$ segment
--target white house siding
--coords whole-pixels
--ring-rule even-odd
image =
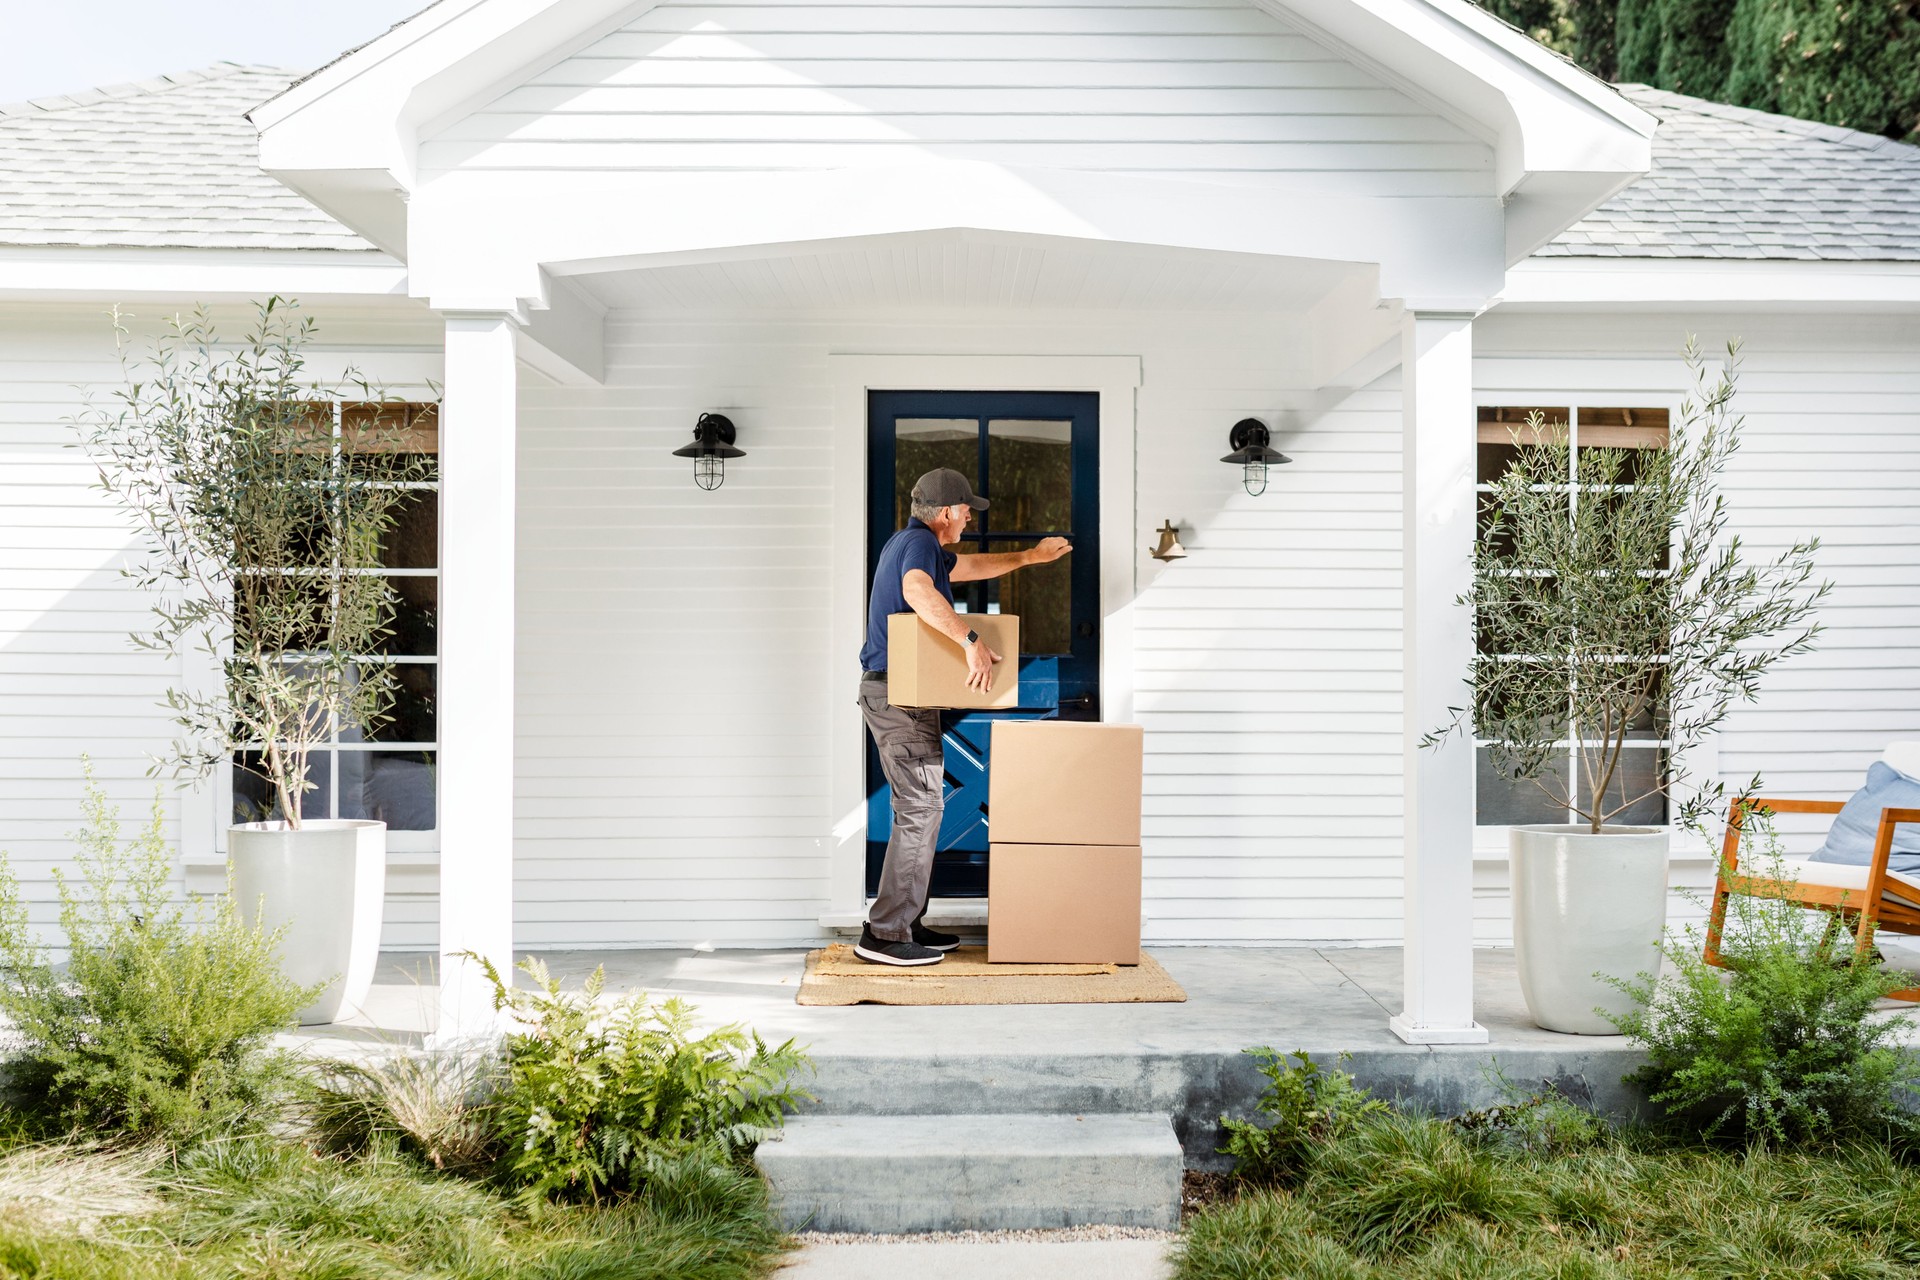
[[[1491,193],[1491,153],[1483,142],[1274,18],[1236,0],[1103,4],[831,3],[742,4],[719,2],[661,4],[430,137],[421,147],[421,170],[763,171],[897,165],[931,157],[1035,168],[1141,173],[1285,189],[1303,195],[1485,196]]]
[[[812,940],[828,901],[828,851],[838,815],[830,805],[829,679],[856,659],[833,647],[827,579],[831,518],[831,350],[1139,355],[1138,458],[1105,456],[1103,467],[1137,468],[1138,530],[1107,530],[1136,544],[1138,595],[1134,610],[1136,715],[1147,727],[1146,906],[1148,937],[1157,942],[1390,942],[1399,936],[1399,396],[1389,385],[1355,394],[1329,411],[1280,413],[1275,441],[1295,459],[1256,500],[1219,459],[1232,421],[1298,401],[1303,331],[1296,322],[1248,315],[957,313],[943,320],[711,318],[617,312],[608,320],[608,384],[584,389],[527,386],[521,398],[516,934],[521,946],[722,945]],[[709,408],[731,414],[746,452],[716,493],[696,490],[687,461],[670,455]],[[1144,556],[1152,527],[1173,518],[1193,557],[1164,567]]]
[[[1696,334],[1710,357],[1736,336],[1745,340],[1735,408],[1745,415],[1744,443],[1726,475],[1733,527],[1754,556],[1766,556],[1811,535],[1820,537],[1819,569],[1835,586],[1819,617],[1826,629],[1815,652],[1784,662],[1765,679],[1758,702],[1737,706],[1716,742],[1720,773],[1735,786],[1761,773],[1767,794],[1840,800],[1851,794],[1888,741],[1920,738],[1920,467],[1920,318],[1894,315],[1518,314],[1496,311],[1476,324],[1476,388],[1483,395],[1554,405],[1571,396],[1615,404],[1675,402],[1688,386],[1679,353],[1688,334]],[[1483,864],[1477,879],[1480,932],[1485,941],[1504,941],[1509,929],[1504,866]],[[1825,819],[1781,819],[1789,852],[1810,852]],[[1679,868],[1677,882],[1710,883],[1711,863],[1700,858]],[[1675,909],[1690,919],[1698,910],[1680,901]]]
[[[131,558],[136,536],[113,503],[93,486],[96,478],[67,423],[88,400],[108,407],[121,373],[106,306],[0,305],[0,848],[23,883],[33,921],[57,941],[53,869],[71,865],[71,833],[80,821],[81,755],[86,753],[128,831],[148,814],[157,783],[145,775],[151,756],[164,751],[173,731],[162,703],[166,689],[183,678],[182,663],[132,647],[127,633],[150,625],[147,597],[120,574]],[[350,362],[401,387],[438,375],[438,327],[417,308],[410,315],[324,312],[310,364],[316,376]],[[203,890],[221,884],[214,842],[217,814],[209,791],[180,792],[168,781],[162,794],[167,832],[193,865],[186,884]],[[425,876],[400,874],[388,904],[386,942],[394,947],[434,945],[431,868]],[[155,332],[161,318],[191,304],[129,305],[135,334]],[[247,314],[234,311],[229,332],[239,333]]]

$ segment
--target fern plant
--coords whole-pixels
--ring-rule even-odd
[[[1304,1171],[1313,1150],[1348,1136],[1369,1119],[1390,1113],[1389,1104],[1374,1098],[1343,1069],[1325,1070],[1303,1050],[1283,1056],[1267,1046],[1245,1050],[1260,1062],[1259,1071],[1268,1081],[1255,1107],[1270,1123],[1264,1124],[1221,1117],[1228,1144],[1219,1150],[1233,1157],[1237,1177],[1257,1183],[1290,1184]]]
[[[294,1023],[296,1012],[318,994],[283,977],[275,953],[278,935],[242,922],[229,894],[207,903],[185,904],[174,891],[172,858],[157,795],[149,820],[123,845],[118,813],[86,764],[85,827],[77,833],[79,882],[54,871],[69,957],[63,974],[35,936],[15,869],[0,857],[0,1012],[11,1025],[7,1074],[14,1107],[45,1129],[122,1130],[182,1139],[258,1116],[289,1076],[290,1062],[267,1045],[271,1034]]]
[[[482,957],[470,956],[481,963],[494,989],[494,1004],[526,1028],[506,1037],[506,1066],[492,1105],[503,1148],[502,1172],[531,1204],[553,1199],[592,1200],[641,1188],[655,1170],[696,1151],[737,1162],[782,1125],[784,1113],[811,1096],[788,1081],[810,1061],[791,1039],[771,1049],[761,1037],[735,1023],[695,1035],[693,1007],[676,997],[656,1004],[635,993],[598,1008],[604,989],[604,969],[596,969],[578,993],[567,993],[537,957],[528,957],[517,967],[535,982],[536,990],[516,990]]]

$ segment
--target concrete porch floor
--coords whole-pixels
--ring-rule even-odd
[[[1153,952],[1189,995],[1183,1004],[892,1007],[802,1007],[795,1003],[805,950],[647,950],[538,952],[570,991],[598,966],[606,967],[606,992],[685,997],[706,1025],[740,1021],[775,1043],[790,1036],[808,1049],[816,1064],[814,1113],[875,1115],[1160,1112],[1171,1114],[1191,1166],[1215,1166],[1221,1113],[1246,1114],[1263,1084],[1244,1048],[1305,1049],[1325,1064],[1348,1053],[1347,1069],[1382,1096],[1443,1113],[1493,1105],[1505,1096],[1501,1077],[1530,1092],[1545,1080],[1619,1118],[1637,1111],[1638,1097],[1620,1081],[1641,1059],[1624,1037],[1563,1035],[1534,1027],[1525,1012],[1511,949],[1475,952],[1476,1015],[1491,1037],[1486,1045],[1410,1046],[1391,1035],[1386,1020],[1399,1009],[1400,949],[1165,947]],[[365,1019],[286,1035],[281,1042],[318,1055],[360,1057],[420,1048],[434,1020],[433,958],[416,954],[385,954]],[[1890,962],[1920,969],[1920,952],[1888,947]]]

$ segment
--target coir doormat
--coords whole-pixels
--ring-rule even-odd
[[[977,1005],[1184,1002],[1187,995],[1151,955],[1143,952],[1139,966],[1110,965],[987,964],[985,947],[960,947],[939,964],[915,968],[882,967],[859,959],[849,944],[835,944],[809,953],[796,1001],[801,1005],[838,1006],[866,1003],[893,1005]]]

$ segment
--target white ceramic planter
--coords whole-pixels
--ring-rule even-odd
[[[1633,1000],[1595,974],[1630,979],[1642,972],[1659,973],[1668,891],[1668,834],[1658,828],[1616,827],[1596,835],[1585,826],[1517,826],[1510,830],[1511,891],[1516,954],[1523,997],[1535,1022],[1548,1030],[1580,1034],[1618,1034],[1596,1008],[1622,1015],[1634,1008]]]
[[[376,966],[383,915],[386,823],[374,821],[308,819],[297,832],[278,822],[241,824],[228,828],[233,893],[242,918],[270,929],[287,926],[280,945],[283,971],[300,986],[329,982],[317,1001],[299,1013],[301,1026],[327,1023],[361,1012]]]

